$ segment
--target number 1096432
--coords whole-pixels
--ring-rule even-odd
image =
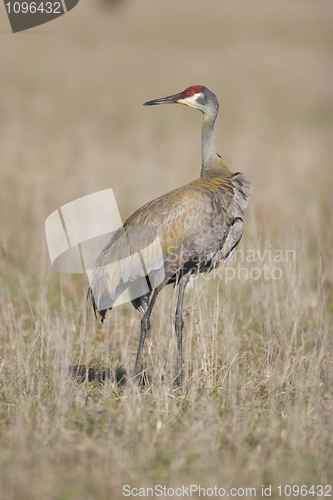
[[[21,2],[15,1],[17,2],[10,2],[6,3],[6,6],[8,14],[14,13],[19,14],[31,13],[32,14],[36,13],[51,14],[61,14],[60,9],[61,5],[59,1],[51,2],[52,1],[44,2]]]

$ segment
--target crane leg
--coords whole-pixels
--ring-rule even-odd
[[[179,291],[176,310],[175,319],[175,327],[177,338],[178,363],[178,384],[181,389],[182,387],[182,333],[184,322],[182,317],[182,313],[184,296],[185,289],[188,281],[190,277],[186,275],[180,279],[179,284]]]
[[[145,339],[150,329],[150,317],[157,298],[159,292],[160,292],[161,288],[157,287],[153,292],[152,297],[149,304],[147,309],[142,318],[141,323],[141,330],[139,344],[136,359],[134,371],[134,379],[137,375],[139,366],[143,350],[144,344]]]

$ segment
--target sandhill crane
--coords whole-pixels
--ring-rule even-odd
[[[200,110],[203,114],[202,137],[202,160],[201,177],[146,204],[130,216],[124,224],[124,228],[148,227],[155,230],[160,240],[163,256],[165,276],[162,282],[147,293],[132,300],[133,306],[139,311],[144,313],[141,322],[141,332],[133,376],[137,376],[145,339],[150,329],[150,317],[159,292],[168,284],[180,285],[175,314],[175,327],[177,338],[178,362],[178,384],[182,387],[182,332],[184,323],[182,317],[184,293],[190,278],[199,273],[212,271],[222,260],[226,266],[231,259],[243,233],[243,215],[253,188],[242,173],[232,173],[223,163],[221,157],[216,151],[214,127],[219,108],[217,97],[206,87],[196,84],[177,94],[147,102],[143,105],[148,106],[170,103],[180,103]],[[113,236],[98,258],[90,284],[94,309],[100,316],[103,322],[107,310],[111,309],[117,298],[131,284],[128,275],[120,266],[117,273],[111,277],[108,265],[111,261],[120,260],[126,256],[126,232],[119,230]],[[109,301],[107,307],[103,306],[105,296]]]

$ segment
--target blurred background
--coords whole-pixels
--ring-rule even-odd
[[[160,2],[150,0],[109,2],[81,0],[71,12],[52,22],[29,31],[12,35],[4,9],[1,14],[0,35],[1,90],[0,99],[0,237],[3,251],[18,269],[24,267],[28,277],[52,272],[47,253],[44,232],[44,221],[51,212],[63,204],[86,194],[112,187],[123,219],[144,203],[197,177],[201,167],[201,114],[182,106],[146,108],[141,105],[145,101],[178,92],[193,84],[204,84],[216,94],[220,103],[220,112],[216,125],[218,151],[231,171],[241,171],[253,182],[254,188],[248,212],[273,240],[302,229],[315,246],[320,238],[323,245],[332,228],[332,138],[333,122],[332,3],[327,1],[251,1],[191,0]]]
[[[0,471],[0,498],[105,500],[121,496],[122,485],[168,484],[172,487],[199,481],[207,486],[237,487],[288,484],[332,484],[333,345],[332,340],[333,289],[332,279],[333,97],[333,2],[322,0],[160,0],[81,0],[73,10],[49,24],[12,35],[4,7],[0,7]],[[112,378],[105,384],[69,379],[69,364],[94,369],[93,360],[100,362],[105,375],[118,367],[133,368],[139,333],[139,316],[128,304],[114,309],[101,328],[84,301],[88,283],[83,275],[63,275],[52,270],[45,240],[44,220],[61,205],[102,189],[113,188],[123,221],[143,203],[199,177],[201,166],[201,113],[183,106],[143,107],[145,101],[176,93],[195,83],[205,85],[218,96],[220,108],[216,129],[217,149],[232,172],[242,171],[255,187],[245,216],[245,231],[239,250],[275,250],[295,250],[295,261],[280,262],[282,280],[265,279],[197,280],[193,291],[185,297],[184,360],[185,400],[173,383],[177,360],[172,318],[175,296],[170,286],[162,293],[154,312],[152,334],[146,343],[143,363],[151,377],[148,386],[136,391],[116,385]],[[233,260],[228,268],[276,265],[272,262],[241,262]]]

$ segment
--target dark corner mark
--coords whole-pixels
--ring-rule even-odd
[[[3,0],[13,33],[16,33],[22,31],[44,24],[61,16],[73,9],[79,2],[79,0]]]

